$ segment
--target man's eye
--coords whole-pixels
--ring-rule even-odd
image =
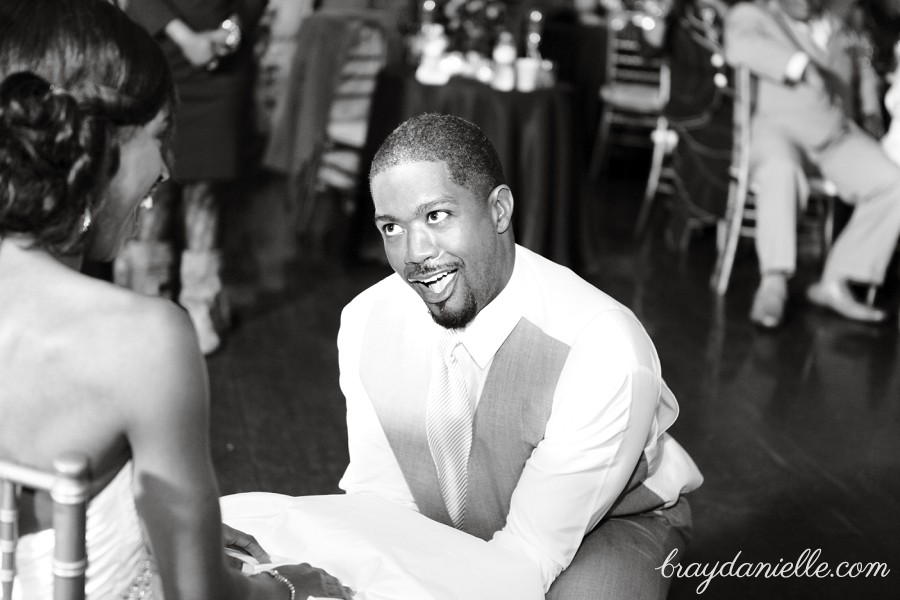
[[[440,210],[429,212],[427,219],[430,224],[434,224],[439,223],[445,219],[448,215],[447,211]]]
[[[389,237],[399,235],[402,230],[397,225],[392,223],[389,223],[382,226],[382,231],[385,236]]]

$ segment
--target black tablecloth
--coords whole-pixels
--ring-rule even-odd
[[[582,162],[577,155],[583,150],[575,146],[574,94],[572,86],[565,84],[529,93],[500,92],[474,80],[454,78],[444,86],[426,86],[417,82],[411,73],[385,69],[380,76],[373,100],[363,172],[367,172],[372,157],[389,133],[406,118],[425,112],[438,112],[457,115],[477,124],[497,148],[515,201],[514,226],[517,242],[557,262],[576,267],[579,260],[576,232],[580,210],[578,193]],[[358,235],[365,235],[366,228],[371,229],[372,204],[364,181]]]
[[[588,164],[597,132],[600,108],[599,91],[605,80],[606,74],[607,34],[605,22],[581,23],[574,19],[562,20],[548,19],[544,28],[541,51],[543,57],[556,63],[558,81],[574,85],[575,107],[579,125],[576,132],[578,146],[588,150],[583,153],[582,160],[583,165]]]

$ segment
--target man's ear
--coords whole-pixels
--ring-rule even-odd
[[[514,202],[510,188],[506,184],[501,184],[494,188],[491,193],[488,200],[489,208],[498,233],[503,234],[511,227]]]

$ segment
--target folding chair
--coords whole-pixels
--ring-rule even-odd
[[[624,11],[608,17],[606,21],[607,31],[606,69],[605,80],[599,91],[601,110],[598,131],[591,161],[590,172],[595,178],[603,170],[610,147],[613,143],[634,147],[649,147],[651,143],[650,131],[664,126],[662,112],[668,99],[670,76],[667,62],[662,53],[649,50],[643,39],[643,25],[649,17],[640,11]]]

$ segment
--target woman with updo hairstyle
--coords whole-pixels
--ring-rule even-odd
[[[156,184],[167,178],[166,153],[170,116],[175,101],[171,76],[156,42],[107,0],[3,0],[0,4],[0,458],[49,471],[55,458],[73,450],[89,458],[91,482],[87,532],[87,595],[94,600],[137,597],[176,600],[278,599],[316,597],[349,598],[351,592],[322,570],[305,565],[285,565],[275,572],[246,576],[225,558],[224,545],[236,547],[266,563],[268,558],[253,538],[221,524],[219,493],[210,454],[208,380],[192,324],[185,311],[171,301],[141,295],[78,272],[83,259],[110,261],[134,228],[139,204],[150,199]],[[19,538],[13,598],[40,600],[52,598],[52,531],[49,497],[25,488],[20,498]]]

